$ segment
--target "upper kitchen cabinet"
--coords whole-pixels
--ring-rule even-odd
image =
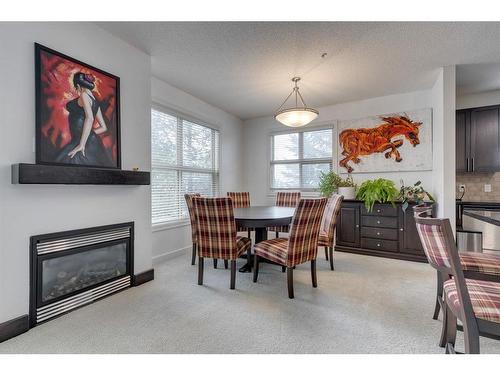
[[[457,111],[456,116],[456,164],[457,172],[482,173],[500,171],[500,106],[490,106],[488,107],[475,108]]]

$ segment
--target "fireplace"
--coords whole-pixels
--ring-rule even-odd
[[[30,306],[30,325],[34,326],[131,286],[133,271],[133,246],[134,222],[125,223],[35,236],[31,236],[31,273]]]

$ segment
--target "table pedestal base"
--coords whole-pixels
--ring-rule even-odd
[[[255,244],[256,244],[262,241],[267,240],[267,228],[255,228]],[[243,273],[247,273],[252,272],[253,258],[253,254],[252,256],[251,254],[249,258],[246,254],[245,256],[241,256],[247,258],[247,263],[239,269],[239,272]]]

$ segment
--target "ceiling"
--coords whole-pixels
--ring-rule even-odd
[[[423,23],[397,22],[197,22],[106,22],[97,24],[152,56],[152,74],[181,89],[244,120],[272,114],[292,89],[291,77],[301,75],[300,89],[308,106],[317,107],[367,98],[430,88],[434,84],[439,66],[484,63],[488,64],[500,62],[500,23],[429,22]],[[464,87],[475,86],[464,80]],[[321,57],[326,51],[327,57]]]
[[[491,63],[489,64],[470,64],[457,66],[456,76],[457,92],[458,95],[471,94],[496,90],[500,90],[500,63]]]

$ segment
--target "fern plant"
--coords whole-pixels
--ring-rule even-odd
[[[377,179],[364,181],[359,188],[357,192],[356,199],[363,201],[368,212],[371,212],[375,203],[385,203],[390,202],[394,206],[395,206],[394,202],[399,192],[395,185],[393,181],[381,178]]]
[[[318,187],[320,192],[323,197],[330,197],[333,193],[337,191],[339,185],[342,181],[342,179],[339,175],[332,171],[326,173],[322,172],[321,173]]]

